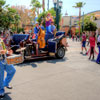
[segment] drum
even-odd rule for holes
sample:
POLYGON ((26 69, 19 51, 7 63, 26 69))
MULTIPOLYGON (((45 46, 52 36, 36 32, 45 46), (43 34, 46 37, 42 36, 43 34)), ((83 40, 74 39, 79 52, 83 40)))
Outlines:
POLYGON ((23 56, 21 55, 13 55, 6 58, 7 65, 8 64, 18 64, 23 62, 24 60, 23 56))

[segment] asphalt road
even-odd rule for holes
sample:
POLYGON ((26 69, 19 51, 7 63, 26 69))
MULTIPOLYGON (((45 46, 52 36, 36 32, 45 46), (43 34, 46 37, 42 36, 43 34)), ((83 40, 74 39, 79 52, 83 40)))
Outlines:
POLYGON ((73 42, 70 40, 68 40, 69 46, 67 53, 66 51, 66 55, 63 60, 62 58, 61 60, 57 59, 50 58, 46 59, 42 59, 26 62, 22 64, 16 66, 16 69, 17 71, 15 76, 11 83, 11 84, 13 87, 13 89, 11 90, 6 89, 6 95, 4 99, 2 100, 100 100, 100 65, 96 64, 95 62, 91 61, 88 60, 88 56, 82 55, 80 53, 80 43, 78 42, 73 42))

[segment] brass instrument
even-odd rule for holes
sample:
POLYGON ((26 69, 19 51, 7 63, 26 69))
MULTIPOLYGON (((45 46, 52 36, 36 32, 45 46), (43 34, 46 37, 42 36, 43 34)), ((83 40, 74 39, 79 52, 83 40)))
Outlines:
POLYGON ((54 36, 55 37, 57 32, 56 27, 54 31, 53 30, 54 36))

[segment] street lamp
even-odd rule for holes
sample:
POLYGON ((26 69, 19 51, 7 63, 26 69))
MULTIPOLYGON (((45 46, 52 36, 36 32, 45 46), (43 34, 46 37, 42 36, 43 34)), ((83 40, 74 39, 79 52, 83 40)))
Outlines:
POLYGON ((53 0, 54 5, 54 9, 56 12, 57 4, 57 0, 53 0))
POLYGON ((61 10, 63 2, 61 1, 59 1, 59 7, 61 10))
POLYGON ((57 0, 52 0, 54 1, 52 2, 57 4, 57 0))
POLYGON ((70 36, 70 38, 72 34, 71 30, 72 26, 72 16, 70 16, 69 28, 70 34, 69 32, 70 36))
POLYGON ((61 11, 62 5, 63 2, 58 0, 53 0, 54 6, 55 12, 56 10, 56 20, 57 28, 57 32, 59 29, 59 19, 61 11))

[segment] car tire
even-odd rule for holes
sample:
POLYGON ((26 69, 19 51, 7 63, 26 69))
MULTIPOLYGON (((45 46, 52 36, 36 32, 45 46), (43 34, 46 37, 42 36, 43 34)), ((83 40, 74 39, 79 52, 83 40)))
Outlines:
POLYGON ((65 55, 65 49, 63 47, 59 47, 57 50, 56 56, 58 59, 62 59, 65 55))

